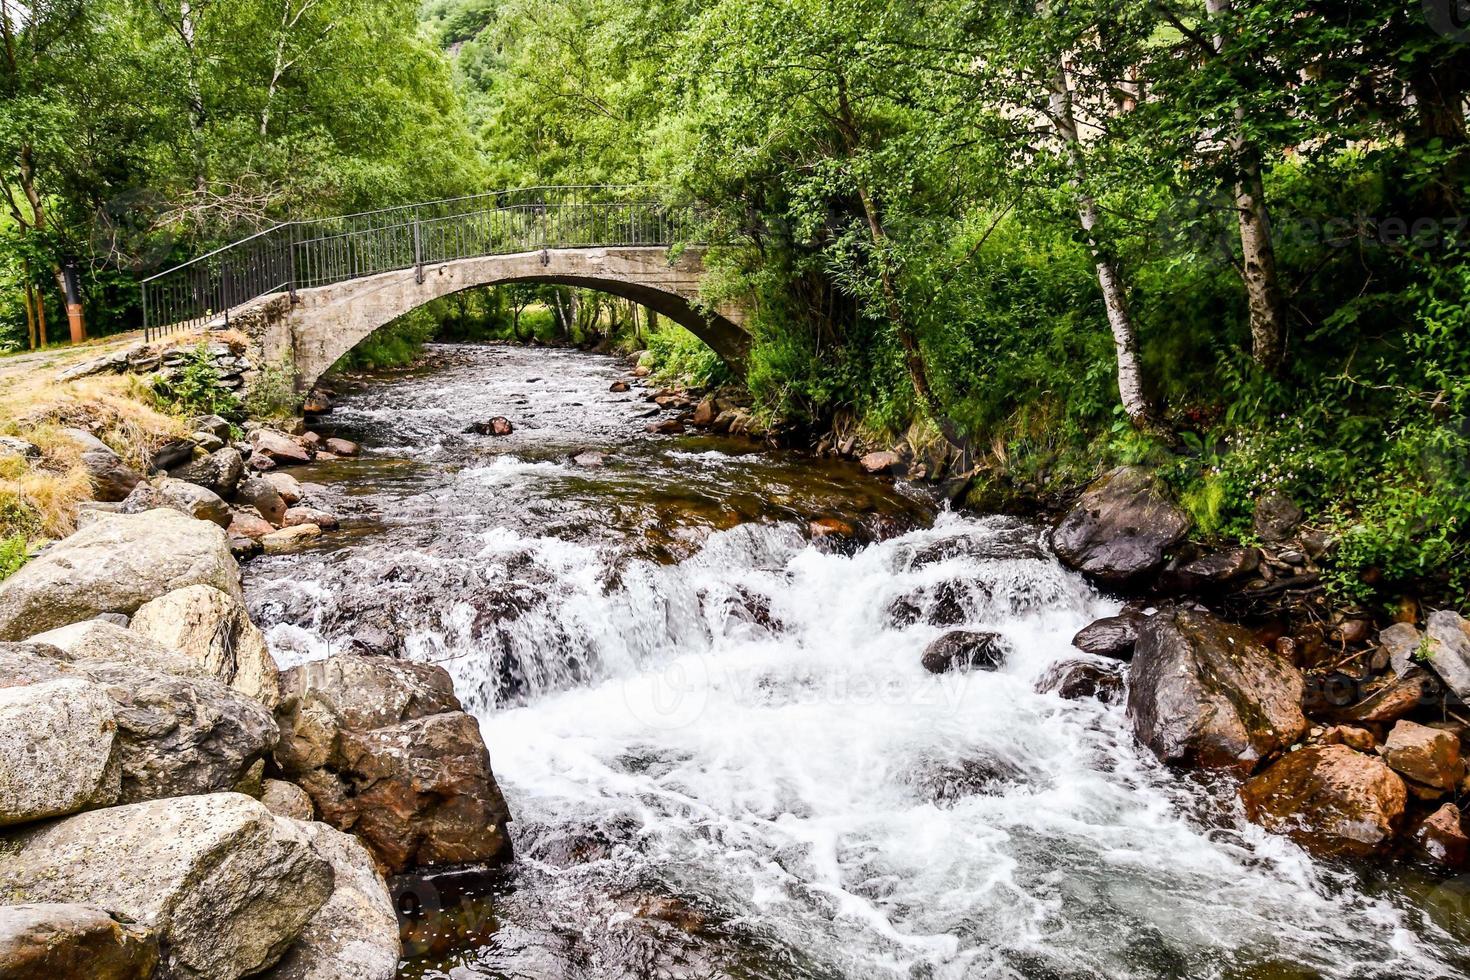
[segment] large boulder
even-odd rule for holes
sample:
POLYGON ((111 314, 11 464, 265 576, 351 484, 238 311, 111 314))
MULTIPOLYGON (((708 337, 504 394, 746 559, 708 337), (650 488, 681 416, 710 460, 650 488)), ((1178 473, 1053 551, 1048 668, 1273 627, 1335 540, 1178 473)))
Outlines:
POLYGON ((254 507, 259 515, 273 526, 280 526, 288 507, 286 500, 273 482, 263 477, 256 476, 241 480, 236 492, 237 503, 254 507))
POLYGON ((0 688, 0 827, 116 803, 121 791, 120 771, 113 751, 118 732, 111 701, 100 687, 81 679, 59 678, 29 685, 0 688))
POLYGON ((1191 525, 1188 515, 1166 497, 1153 471, 1140 467, 1119 467, 1093 482, 1053 530, 1052 544, 1063 563, 1104 584, 1119 586, 1137 584, 1163 567, 1171 549, 1183 541, 1191 525))
POLYGON ((249 435, 254 454, 270 460, 277 465, 292 465, 309 463, 311 457, 309 451, 290 437, 277 431, 266 429, 257 429, 249 435))
POLYGON ((242 601, 211 586, 195 585, 179 589, 145 603, 132 615, 131 630, 203 663, 219 680, 273 709, 279 701, 279 680, 277 667, 262 635, 252 622, 242 601))
POLYGON ((361 656, 339 656, 290 669, 282 674, 282 701, 278 714, 282 736, 275 758, 278 766, 308 792, 322 821, 361 837, 384 872, 396 872, 417 866, 481 862, 508 857, 507 809, 495 782, 478 724, 461 709, 446 671, 433 666, 361 656))
POLYGON ((146 802, 87 812, 11 835, 0 852, 0 893, 19 903, 90 903, 122 914, 157 932, 164 952, 164 975, 192 980, 233 980, 263 971, 278 961, 331 896, 334 871, 295 822, 275 816, 254 800, 233 792, 146 802))
POLYGON ((95 686, 107 700, 116 732, 108 779, 121 781, 112 798, 123 803, 231 789, 259 767, 280 736, 270 712, 258 703, 210 678, 169 675, 129 664, 80 660, 57 648, 35 644, 0 644, 0 692, 27 692, 59 680, 95 686))
POLYGON ((1138 627, 1145 617, 1140 614, 1126 612, 1119 615, 1096 620, 1078 632, 1072 639, 1072 645, 1087 653, 1122 660, 1131 659, 1138 634, 1138 627))
POLYGON ((241 599, 238 565, 231 556, 224 530, 210 523, 193 520, 173 510, 161 509, 134 515, 100 514, 92 523, 47 550, 0 583, 0 640, 16 640, 110 612, 130 614, 149 600, 185 585, 208 584, 241 599))
POLYGON ((401 952, 397 918, 391 898, 370 854, 357 839, 321 823, 311 822, 298 825, 320 857, 329 862, 335 874, 332 895, 305 927, 296 942, 268 976, 270 980, 394 980, 401 952))
POLYGON ((159 959, 158 940, 149 929, 91 905, 59 903, 0 906, 0 980, 147 980, 154 976, 159 959))
POLYGON ((183 677, 211 678, 215 676, 203 662, 184 655, 140 633, 101 619, 94 619, 49 631, 30 638, 30 643, 43 644, 65 651, 75 661, 129 665, 151 671, 183 677))
POLYGON ((170 476, 205 488, 222 498, 229 499, 235 492, 244 474, 244 461, 239 451, 231 447, 224 447, 190 462, 171 471, 170 476))
POLYGON ((1308 726, 1301 706, 1304 684, 1301 674, 1275 651, 1261 644, 1246 630, 1226 623, 1204 611, 1171 606, 1141 623, 1130 673, 1128 711, 1136 736, 1166 763, 1251 772, 1266 758, 1285 749, 1304 735, 1308 726))
POLYGON ((170 477, 164 477, 149 483, 139 483, 122 504, 122 514, 137 514, 159 508, 173 509, 196 519, 227 527, 230 522, 230 509, 220 496, 205 487, 170 477))
POLYGON ((1248 817, 1271 831, 1284 833, 1312 851, 1325 856, 1365 856, 1385 849, 1396 833, 1407 803, 1407 792, 1402 780, 1383 761, 1341 745, 1309 746, 1290 753, 1244 784, 1240 792, 1248 817))

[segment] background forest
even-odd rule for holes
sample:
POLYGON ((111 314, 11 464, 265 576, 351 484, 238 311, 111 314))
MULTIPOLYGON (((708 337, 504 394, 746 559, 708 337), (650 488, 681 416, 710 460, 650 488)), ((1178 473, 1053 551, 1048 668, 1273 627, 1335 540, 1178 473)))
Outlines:
MULTIPOLYGON (((1470 576, 1470 265, 1464 223, 1470 36, 1454 0, 1115 0, 1106 4, 961 0, 430 0, 421 7, 401 0, 62 0, 26 5, 6 0, 0 133, 6 199, 1 238, 0 345, 27 345, 26 286, 39 298, 53 340, 65 332, 58 272, 76 262, 93 332, 136 326, 136 278, 279 219, 352 211, 519 184, 645 183, 703 208, 719 241, 717 294, 741 297, 755 311, 746 385, 763 413, 816 432, 846 419, 873 440, 951 446, 977 476, 970 494, 981 505, 1049 498, 1116 462, 1151 462, 1173 482, 1206 537, 1249 538, 1253 501, 1270 490, 1288 494, 1337 539, 1333 586, 1344 596, 1383 603, 1411 585, 1462 606, 1470 576)), ((457 338, 569 328, 566 295, 501 291, 440 300, 364 351, 364 363, 390 363, 435 334, 457 338)), ((719 368, 689 335, 608 305, 573 331, 653 348, 665 373, 708 382, 719 368)))

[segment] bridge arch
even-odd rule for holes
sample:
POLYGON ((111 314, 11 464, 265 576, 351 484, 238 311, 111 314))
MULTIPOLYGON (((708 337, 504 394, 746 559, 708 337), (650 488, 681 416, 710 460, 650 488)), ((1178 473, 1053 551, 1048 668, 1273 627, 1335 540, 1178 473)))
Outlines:
POLYGON ((545 283, 594 289, 637 302, 690 330, 737 371, 742 369, 748 341, 740 309, 707 310, 699 303, 699 286, 704 273, 702 248, 688 248, 673 259, 664 247, 628 246, 549 249, 470 258, 425 265, 421 276, 416 269, 397 270, 298 291, 294 303, 280 295, 246 326, 260 342, 267 361, 282 362, 289 356, 298 391, 307 391, 337 360, 370 335, 406 313, 433 300, 469 288, 524 282, 545 283))

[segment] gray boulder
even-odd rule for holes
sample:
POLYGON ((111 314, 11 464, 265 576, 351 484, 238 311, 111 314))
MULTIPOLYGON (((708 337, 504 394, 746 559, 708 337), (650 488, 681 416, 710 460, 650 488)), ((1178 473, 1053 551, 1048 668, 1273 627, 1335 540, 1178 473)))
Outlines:
POLYGON ((1167 498, 1153 471, 1140 467, 1119 467, 1093 482, 1052 531, 1052 544, 1063 563, 1106 585, 1136 585, 1163 567, 1171 549, 1183 541, 1191 525, 1188 515, 1167 498))
POLYGON ((1258 643, 1249 631, 1222 621, 1207 612, 1167 607, 1141 624, 1132 662, 1127 704, 1135 735, 1165 763, 1237 770, 1249 774, 1264 760, 1288 747, 1304 735, 1308 725, 1301 708, 1305 682, 1300 673, 1274 650, 1258 643))
POLYGON ((30 638, 31 643, 45 644, 66 652, 74 661, 128 665, 150 671, 183 677, 211 678, 215 676, 204 663, 169 648, 140 633, 99 618, 59 628, 30 638))
POLYGON ((297 823, 317 854, 332 866, 335 884, 330 898, 308 922, 296 942, 268 976, 272 980, 394 980, 401 952, 397 915, 383 880, 375 869, 371 855, 357 839, 319 822, 297 823))
POLYGON ((215 678, 273 709, 279 701, 279 680, 276 664, 261 633, 253 624, 243 602, 209 585, 192 585, 168 593, 141 606, 133 615, 130 630, 204 664, 215 678))
POLYGON ((954 671, 982 670, 993 671, 1000 669, 1005 664, 1006 650, 1002 639, 997 633, 960 630, 954 630, 941 635, 927 646, 921 658, 922 666, 931 673, 939 674, 954 671))
POLYGON ((135 514, 158 508, 173 509, 196 519, 211 522, 223 528, 229 526, 231 515, 229 507, 218 495, 205 487, 170 477, 164 477, 150 483, 139 483, 123 503, 122 513, 135 514))
POLYGON ((5 436, 0 436, 0 457, 19 457, 29 462, 39 461, 42 456, 41 450, 34 444, 26 440, 15 437, 5 436))
POLYGON ((1470 622, 1451 610, 1439 610, 1429 615, 1426 626, 1427 643, 1427 658, 1430 666, 1450 690, 1463 701, 1470 702, 1470 622))
POLYGON ((273 482, 263 477, 256 476, 247 478, 241 481, 236 491, 236 501, 241 504, 253 506, 262 518, 277 528, 282 524, 288 508, 286 501, 273 482))
POLYGON ((169 476, 205 488, 221 498, 227 499, 234 495, 244 474, 244 461, 238 450, 225 446, 171 471, 169 476))
POLYGON ((277 779, 263 779, 260 800, 273 814, 298 820, 309 821, 314 818, 314 808, 308 794, 295 784, 277 779))
POLYGON ((92 523, 54 545, 0 583, 0 640, 16 640, 110 612, 130 614, 149 600, 185 585, 208 584, 241 599, 238 564, 232 558, 224 531, 213 524, 192 519, 170 509, 158 509, 134 515, 98 514, 92 523))
POLYGON ((88 474, 95 499, 105 502, 119 502, 126 499, 142 479, 139 473, 126 465, 111 449, 105 447, 84 451, 81 456, 81 461, 88 474))
POLYGON ((1122 660, 1131 659, 1137 638, 1139 625, 1145 617, 1141 614, 1125 612, 1120 615, 1097 620, 1080 630, 1072 639, 1072 645, 1087 653, 1122 660))
POLYGON ((1270 493, 1258 499, 1254 507, 1253 524, 1256 534, 1262 541, 1272 544, 1280 543, 1289 539, 1303 519, 1303 512, 1291 499, 1279 493, 1270 493))
POLYGON ((230 980, 259 973, 277 963, 332 894, 334 871, 295 822, 274 816, 258 802, 240 794, 222 793, 139 803, 81 814, 12 835, 0 855, 0 891, 15 902, 91 903, 125 915, 158 933, 164 953, 163 975, 190 980, 230 980))
POLYGON ((0 688, 0 825, 11 825, 116 803, 121 791, 120 770, 113 752, 118 730, 111 701, 100 687, 83 679, 59 678, 30 685, 0 688))
POLYGON ((28 904, 0 906, 0 980, 147 980, 154 976, 159 959, 158 940, 148 928, 94 906, 78 904, 28 904))

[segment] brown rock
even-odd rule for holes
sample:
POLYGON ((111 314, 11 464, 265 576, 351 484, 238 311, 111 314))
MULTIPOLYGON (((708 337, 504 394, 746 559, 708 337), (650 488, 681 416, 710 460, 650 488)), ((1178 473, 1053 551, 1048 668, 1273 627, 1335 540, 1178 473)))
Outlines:
POLYGON ((1463 829, 1461 812, 1454 803, 1447 802, 1418 825, 1412 835, 1412 840, 1421 853, 1434 862, 1455 870, 1462 870, 1470 861, 1470 839, 1463 829))
POLYGON ((88 474, 95 498, 105 502, 119 502, 125 500, 141 480, 141 475, 126 465, 110 448, 104 447, 82 452, 81 461, 88 474))
POLYGON ((1165 763, 1232 769, 1249 774, 1265 759, 1297 741, 1308 731, 1301 706, 1303 682, 1300 672, 1244 629, 1224 622, 1206 612, 1175 607, 1163 609, 1142 623, 1132 663, 1127 710, 1137 737, 1165 763))
POLYGON ((906 469, 903 459, 898 453, 891 451, 875 451, 867 454, 860 458, 858 462, 863 471, 871 475, 887 474, 902 476, 906 469))
POLYGON ((260 542, 266 554, 285 554, 299 549, 322 535, 322 530, 319 525, 308 523, 282 528, 264 536, 260 542))
POLYGON ((1245 783, 1240 792, 1248 817, 1271 831, 1283 833, 1319 855, 1366 856, 1381 850, 1390 842, 1408 804, 1404 782, 1380 760, 1340 745, 1307 747, 1291 753, 1245 783))
POLYGON ((1399 720, 1378 752, 1390 767, 1411 781, 1440 790, 1452 790, 1466 773, 1460 757, 1459 739, 1453 734, 1405 720, 1399 720))
POLYGON ((292 527, 308 524, 314 524, 324 531, 336 530, 339 526, 339 522, 336 516, 328 512, 316 508, 296 506, 287 509, 282 522, 284 527, 292 527))
POLYGON ((251 460, 253 466, 257 457, 268 459, 277 465, 296 465, 308 463, 311 458, 309 450, 287 435, 270 429, 258 429, 251 433, 251 443, 254 450, 251 460))
POLYGON ((1309 710, 1331 721, 1387 724, 1398 720, 1419 707, 1437 702, 1440 688, 1434 678, 1421 668, 1412 667, 1401 678, 1391 673, 1364 681, 1339 673, 1314 678, 1307 691, 1305 702, 1309 710))
POLYGON ((277 471, 268 473, 262 477, 276 492, 287 506, 298 504, 306 494, 302 485, 297 479, 289 474, 277 471))
POLYGON ((238 503, 252 505, 263 519, 275 526, 281 526, 288 505, 272 482, 263 477, 252 477, 241 481, 237 489, 235 498, 238 503))
POLYGON ((700 428, 708 428, 713 424, 718 414, 715 407, 714 399, 707 395, 695 408, 692 420, 694 426, 700 428))
POLYGON ((685 431, 683 425, 676 419, 667 419, 654 423, 650 423, 645 426, 645 430, 650 433, 659 434, 681 434, 685 431))
POLYGON ((150 930, 123 917, 117 917, 95 906, 74 904, 26 904, 0 907, 0 980, 145 980, 153 976, 159 960, 158 940, 150 930))
POLYGON ((502 416, 497 416, 486 421, 473 423, 465 429, 466 433, 483 435, 506 436, 513 433, 514 427, 510 420, 502 416))
POLYGON ((341 457, 354 457, 360 454, 361 448, 359 444, 347 439, 333 437, 325 440, 324 446, 327 451, 341 457))
POLYGON ((612 383, 609 390, 614 393, 620 393, 627 392, 630 390, 630 386, 627 382, 619 380, 612 383))
POLYGON ((650 368, 644 365, 638 365, 631 371, 631 375, 636 378, 645 378, 650 376, 652 372, 650 368))
POLYGON ((254 541, 258 541, 276 529, 253 509, 249 510, 238 509, 233 511, 230 524, 226 532, 233 537, 241 537, 254 541))
POLYGON ((1325 745, 1342 744, 1361 752, 1374 752, 1377 746, 1377 742, 1372 732, 1365 729, 1347 725, 1337 725, 1328 728, 1324 731, 1320 739, 1320 743, 1325 745))

